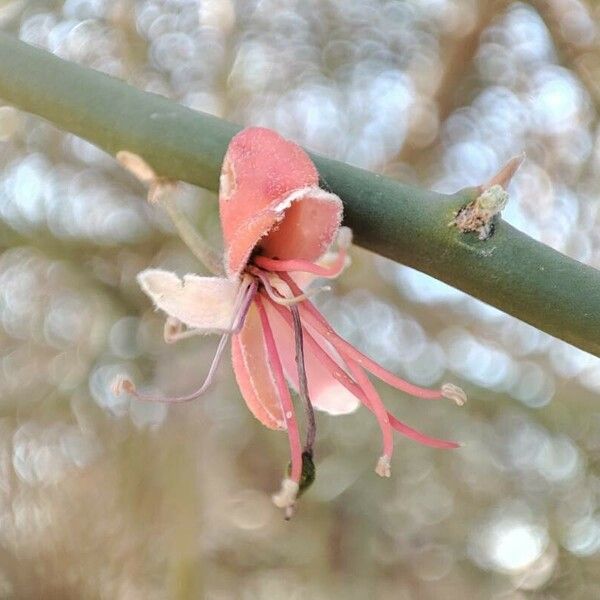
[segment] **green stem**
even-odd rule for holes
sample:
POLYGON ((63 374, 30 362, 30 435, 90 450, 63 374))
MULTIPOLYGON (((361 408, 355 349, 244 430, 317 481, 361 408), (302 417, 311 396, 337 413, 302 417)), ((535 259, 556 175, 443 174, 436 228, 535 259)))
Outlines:
MULTIPOLYGON (((363 247, 429 274, 541 329, 600 357, 600 272, 567 257, 534 240, 502 221, 498 222, 495 235, 485 242, 447 226, 457 209, 473 198, 475 191, 469 188, 453 195, 443 195, 404 185, 388 178, 313 154, 324 184, 344 199, 345 221, 353 230, 356 242, 363 247)), ((190 110, 162 97, 140 91, 116 79, 62 60, 44 51, 32 47, 0 33, 0 97, 22 109, 45 118, 62 128, 86 139, 114 155, 121 149, 139 154, 162 176, 182 180, 213 190, 217 189, 220 166, 230 138, 241 128, 223 120, 190 110)))

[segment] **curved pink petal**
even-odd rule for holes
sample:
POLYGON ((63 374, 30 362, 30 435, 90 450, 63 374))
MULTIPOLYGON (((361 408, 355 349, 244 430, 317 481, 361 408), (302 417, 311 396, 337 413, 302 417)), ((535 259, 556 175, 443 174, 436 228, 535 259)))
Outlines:
POLYGON ((189 274, 184 276, 183 281, 175 273, 157 269, 148 269, 138 274, 137 279, 142 289, 152 300, 156 307, 189 326, 207 333, 225 331, 231 328, 236 297, 239 289, 239 283, 224 278, 210 277, 203 277, 189 274))
POLYGON ((271 429, 285 429, 285 421, 274 377, 269 364, 260 318, 256 308, 253 304, 248 312, 241 331, 232 337, 232 363, 237 382, 243 397, 250 411, 262 424, 271 429))
POLYGON ((248 128, 236 135, 230 143, 222 167, 219 195, 221 221, 226 249, 226 269, 230 276, 237 275, 243 268, 253 250, 259 245, 266 256, 315 260, 331 245, 340 224, 342 213, 342 203, 338 197, 319 188, 317 171, 309 157, 300 146, 283 138, 273 131, 262 128, 248 128))
POLYGON ((339 197, 314 186, 298 189, 287 197, 279 204, 278 208, 285 211, 285 217, 268 234, 259 244, 263 255, 282 259, 301 259, 309 261, 314 261, 324 254, 333 241, 341 224, 343 206, 339 197))
MULTIPOLYGON (((333 415, 348 414, 357 409, 360 404, 360 400, 338 381, 327 367, 313 354, 309 345, 305 344, 305 363, 309 393, 311 402, 315 408, 333 415)), ((289 311, 284 307, 275 307, 269 302, 264 302, 273 330, 279 355, 287 377, 291 386, 298 391, 298 379, 295 358, 295 340, 294 333, 286 319, 282 315, 282 311, 289 311)), ((311 334, 323 348, 327 348, 331 357, 337 364, 342 365, 339 356, 326 340, 311 330, 311 334)), ((344 370, 341 365, 340 371, 344 370)))

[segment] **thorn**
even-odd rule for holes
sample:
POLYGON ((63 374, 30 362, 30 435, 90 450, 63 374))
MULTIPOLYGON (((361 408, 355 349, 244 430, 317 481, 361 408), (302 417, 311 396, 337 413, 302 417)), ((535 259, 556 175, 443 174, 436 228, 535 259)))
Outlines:
POLYGON ((512 158, 501 168, 499 172, 490 179, 486 184, 482 186, 482 192, 487 190, 496 185, 498 185, 505 189, 509 184, 513 177, 524 161, 526 157, 525 153, 523 151, 522 153, 512 158))

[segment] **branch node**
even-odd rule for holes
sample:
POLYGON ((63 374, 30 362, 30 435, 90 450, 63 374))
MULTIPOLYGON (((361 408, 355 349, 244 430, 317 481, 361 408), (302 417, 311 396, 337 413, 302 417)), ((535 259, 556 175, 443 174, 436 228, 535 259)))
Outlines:
POLYGON ((505 207, 510 197, 501 185, 494 185, 487 189, 474 200, 459 210, 455 217, 449 224, 449 226, 455 225, 462 233, 466 233, 473 232, 478 234, 478 238, 483 241, 489 239, 493 233, 494 227, 494 219, 505 207))
POLYGON ((476 199, 460 209, 453 220, 449 223, 449 227, 455 224, 462 233, 475 232, 483 242, 492 236, 494 229, 494 219, 506 206, 509 196, 505 189, 525 159, 525 153, 521 154, 510 159, 497 174, 484 185, 479 188, 481 192, 476 199))

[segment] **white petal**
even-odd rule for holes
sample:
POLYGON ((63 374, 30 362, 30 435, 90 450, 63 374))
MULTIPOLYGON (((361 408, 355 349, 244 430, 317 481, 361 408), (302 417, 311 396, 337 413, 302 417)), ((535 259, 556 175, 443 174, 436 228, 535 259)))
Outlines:
POLYGON ((144 292, 149 295, 156 307, 161 309, 169 315, 178 319, 189 327, 201 330, 207 333, 221 331, 229 329, 232 323, 235 299, 239 288, 239 283, 224 278, 210 277, 202 277, 190 274, 186 275, 182 280, 174 273, 168 271, 149 269, 138 274, 137 279, 144 292))

